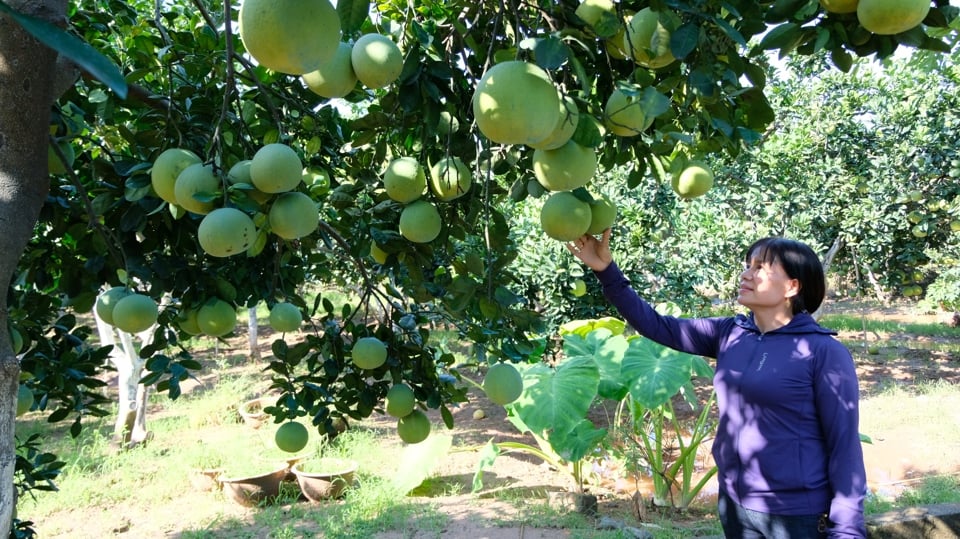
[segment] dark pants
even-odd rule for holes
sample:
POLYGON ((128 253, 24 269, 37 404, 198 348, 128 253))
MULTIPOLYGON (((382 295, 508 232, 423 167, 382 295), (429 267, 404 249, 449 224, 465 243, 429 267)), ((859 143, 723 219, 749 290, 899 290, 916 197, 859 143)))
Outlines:
POLYGON ((726 539, 821 539, 826 538, 826 516, 821 514, 796 516, 788 515, 774 515, 747 509, 735 503, 726 494, 720 493, 718 501, 718 512, 726 539))

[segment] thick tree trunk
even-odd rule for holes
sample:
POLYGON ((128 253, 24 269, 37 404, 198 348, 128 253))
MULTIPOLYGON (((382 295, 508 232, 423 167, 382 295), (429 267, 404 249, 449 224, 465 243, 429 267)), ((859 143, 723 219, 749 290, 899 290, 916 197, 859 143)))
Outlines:
MULTIPOLYGON (((40 44, 8 16, 0 14, 0 232, 0 356, 0 537, 8 537, 15 503, 14 489, 16 396, 19 383, 20 368, 7 332, 7 291, 22 252, 32 236, 38 216, 49 190, 47 166, 48 129, 51 107, 54 101, 56 53, 40 44)), ((6 0, 7 4, 17 11, 53 21, 63 20, 67 0, 6 0)))

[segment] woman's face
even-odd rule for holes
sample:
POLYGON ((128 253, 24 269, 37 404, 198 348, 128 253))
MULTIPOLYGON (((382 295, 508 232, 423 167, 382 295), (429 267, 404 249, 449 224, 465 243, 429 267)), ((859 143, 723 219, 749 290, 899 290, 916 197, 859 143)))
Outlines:
POLYGON ((781 307, 791 311, 788 299, 796 295, 799 290, 798 280, 790 278, 782 266, 778 261, 765 261, 754 256, 749 262, 745 263, 744 268, 740 275, 740 279, 737 302, 754 311, 759 309, 781 307))

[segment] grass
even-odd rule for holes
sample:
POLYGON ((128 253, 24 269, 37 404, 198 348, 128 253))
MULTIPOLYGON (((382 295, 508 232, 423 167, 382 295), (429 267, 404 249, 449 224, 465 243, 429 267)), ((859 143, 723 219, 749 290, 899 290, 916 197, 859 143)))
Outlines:
POLYGON ((877 334, 878 333, 894 335, 899 334, 906 334, 912 337, 940 337, 960 340, 960 327, 951 327, 945 324, 931 323, 907 323, 889 320, 870 319, 859 315, 841 314, 827 314, 821 318, 820 323, 824 326, 839 331, 865 332, 877 334))

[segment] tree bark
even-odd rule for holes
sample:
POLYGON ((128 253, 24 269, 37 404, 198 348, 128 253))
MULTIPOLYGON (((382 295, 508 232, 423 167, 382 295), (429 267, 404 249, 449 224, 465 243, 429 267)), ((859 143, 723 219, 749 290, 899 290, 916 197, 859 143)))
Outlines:
MULTIPOLYGON (((0 231, 0 284, 3 288, 0 294, 0 366, 0 485, 0 537, 9 536, 15 502, 14 486, 16 397, 19 384, 20 365, 13 352, 7 328, 7 293, 19 259, 32 236, 39 214, 49 190, 47 163, 48 129, 51 107, 57 97, 54 92, 56 53, 40 44, 9 16, 0 14, 0 231)), ((62 22, 65 16, 66 0, 6 0, 7 4, 17 11, 54 22, 62 22)))

